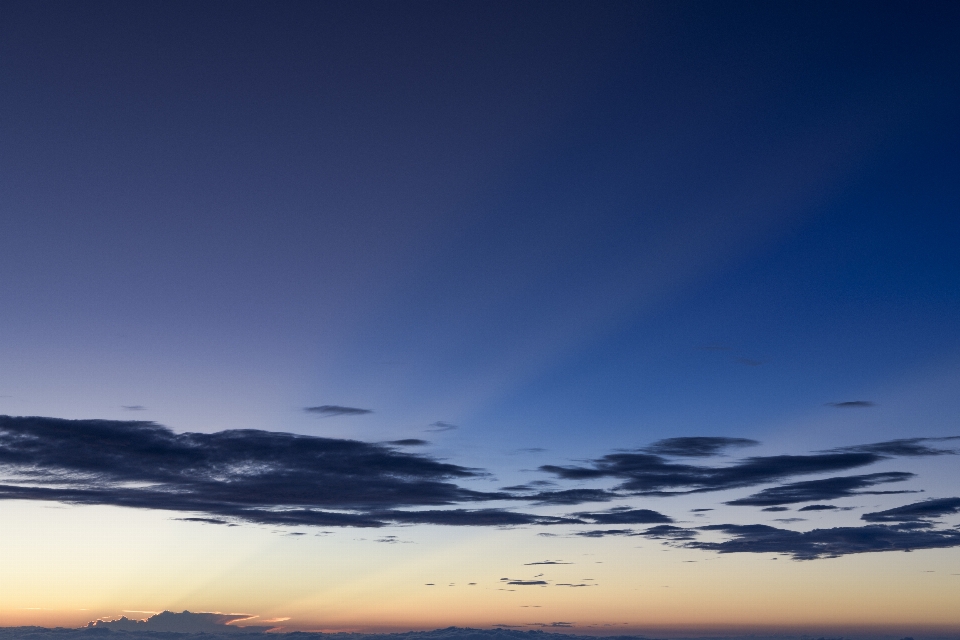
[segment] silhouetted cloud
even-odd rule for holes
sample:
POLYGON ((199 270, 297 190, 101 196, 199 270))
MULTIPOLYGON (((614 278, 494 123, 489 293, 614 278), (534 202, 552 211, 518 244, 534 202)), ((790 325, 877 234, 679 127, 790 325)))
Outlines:
POLYGON ((874 403, 870 401, 858 400, 853 401, 833 402, 827 404, 827 406, 831 406, 837 408, 866 408, 874 406, 874 403))
POLYGON ((518 586, 546 586, 548 583, 542 580, 512 580, 506 583, 509 585, 518 586))
POLYGON ((652 527, 640 533, 642 536, 654 539, 675 540, 691 540, 695 538, 696 532, 691 529, 669 525, 659 525, 661 526, 652 527))
POLYGON ((789 509, 790 508, 779 506, 775 506, 773 507, 769 507, 761 509, 761 511, 768 512, 777 512, 788 511, 789 509))
POLYGON ((858 495, 868 495, 898 493, 909 493, 909 491, 864 491, 862 490, 878 484, 900 482, 913 478, 915 474, 903 472, 885 472, 853 476, 836 477, 810 481, 803 481, 765 489, 750 496, 726 502, 727 505, 742 506, 767 506, 829 500, 858 495))
POLYGON ((604 524, 608 525, 623 524, 648 524, 671 523, 673 519, 661 513, 646 509, 627 509, 622 508, 599 512, 582 512, 571 515, 594 524, 604 524))
POLYGON ((572 489, 568 490, 543 492, 527 497, 538 505, 573 505, 592 502, 607 502, 614 499, 623 497, 619 494, 600 489, 572 489))
POLYGON ((599 538, 611 536, 631 536, 638 535, 636 531, 632 529, 609 529, 605 530, 601 530, 581 531, 573 534, 580 537, 595 538, 599 538))
POLYGON ((438 421, 431 424, 425 431, 432 432, 443 432, 457 429, 459 427, 456 425, 440 421, 438 421))
POLYGON ((569 565, 574 563, 560 561, 546 560, 547 561, 542 561, 527 563, 523 566, 547 565, 569 565))
POLYGON ((128 411, 143 411, 147 409, 145 406, 139 405, 123 405, 121 408, 128 411))
POLYGON ((715 491, 752 486, 778 481, 793 476, 844 470, 868 465, 886 458, 880 454, 865 452, 826 453, 807 455, 783 455, 746 458, 728 466, 700 466, 671 461, 661 456, 647 453, 620 452, 606 455, 593 461, 589 467, 544 465, 539 469, 564 479, 575 480, 614 478, 624 480, 615 490, 641 495, 669 495, 715 491))
POLYGON ((512 494, 474 491, 457 486, 453 480, 478 477, 481 472, 375 443, 253 430, 177 434, 153 422, 66 419, 0 416, 0 466, 5 472, 7 484, 0 484, 0 499, 28 499, 92 505, 110 505, 197 513, 208 520, 238 520, 274 525, 377 527, 392 523, 429 524, 464 526, 510 526, 536 524, 577 524, 579 520, 512 512, 501 509, 425 508, 455 506, 478 501, 514 499, 512 494))
POLYGON ((641 450, 645 452, 664 456, 681 457, 708 457, 717 455, 725 449, 732 447, 746 447, 758 445, 759 442, 751 439, 726 437, 675 437, 658 441, 641 450))
POLYGON ((916 521, 932 519, 952 514, 960 513, 960 497, 950 497, 952 498, 933 499, 910 504, 900 507, 878 512, 865 513, 860 518, 869 522, 897 522, 916 521))
POLYGON ((838 509, 838 507, 831 505, 826 505, 817 504, 813 505, 808 505, 797 510, 803 512, 815 511, 834 510, 838 509))
POLYGON ((423 446, 431 444, 428 441, 420 439, 409 438, 399 440, 389 441, 385 444, 400 446, 423 446))
POLYGON ((692 541, 684 543, 684 547, 727 553, 774 553, 791 555, 795 560, 808 560, 860 553, 959 547, 960 543, 960 530, 934 530, 881 525, 871 525, 860 527, 842 527, 799 532, 762 525, 740 525, 724 524, 701 527, 700 530, 721 532, 733 537, 729 540, 718 542, 692 541))
POLYGON ((303 411, 318 414, 325 417, 330 417, 352 415, 360 415, 369 414, 374 411, 366 409, 334 405, 320 405, 322 406, 308 407, 303 411))
POLYGON ((178 613, 165 611, 142 621, 122 617, 114 621, 106 621, 100 620, 89 623, 86 628, 93 629, 126 632, 158 632, 231 634, 265 632, 274 627, 273 625, 265 626, 235 626, 228 623, 251 620, 256 617, 242 614, 196 613, 185 611, 178 613))
POLYGON ((712 511, 715 509, 711 508, 694 508, 696 509, 691 509, 690 511, 695 513, 712 511))
POLYGON ((950 437, 926 438, 919 437, 915 438, 899 439, 871 444, 842 447, 825 451, 829 453, 856 452, 874 453, 880 455, 900 457, 914 457, 948 455, 957 455, 957 450, 930 447, 922 443, 929 442, 940 442, 960 439, 960 435, 950 437))

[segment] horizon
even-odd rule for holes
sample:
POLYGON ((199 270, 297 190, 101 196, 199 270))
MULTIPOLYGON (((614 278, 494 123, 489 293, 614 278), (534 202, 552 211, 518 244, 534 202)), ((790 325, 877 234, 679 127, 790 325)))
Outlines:
POLYGON ((0 638, 166 633, 230 635, 241 624, 272 634, 299 631, 455 635, 470 628, 483 637, 537 629, 577 636, 960 639, 960 98, 960 4, 945 2, 462 1, 90 2, 3 0, 0 17, 0 638))

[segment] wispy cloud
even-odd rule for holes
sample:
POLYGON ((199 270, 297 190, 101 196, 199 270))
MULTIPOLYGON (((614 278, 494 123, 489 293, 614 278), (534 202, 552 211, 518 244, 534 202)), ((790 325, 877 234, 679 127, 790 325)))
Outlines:
POLYGON ((442 432, 454 430, 459 428, 458 426, 447 422, 438 421, 431 424, 425 431, 430 432, 442 432))
POLYGON ((677 437, 660 440, 641 450, 650 453, 664 456, 679 457, 708 457, 717 455, 726 449, 746 447, 758 445, 758 441, 744 438, 722 437, 677 437))
POLYGON ((827 403, 827 406, 831 406, 837 408, 866 408, 875 406, 874 402, 862 400, 856 400, 852 401, 834 402, 827 403))
POLYGON ((320 415, 324 417, 349 416, 352 415, 363 415, 373 413, 373 411, 368 409, 359 408, 336 405, 319 405, 321 406, 307 407, 303 411, 320 415))

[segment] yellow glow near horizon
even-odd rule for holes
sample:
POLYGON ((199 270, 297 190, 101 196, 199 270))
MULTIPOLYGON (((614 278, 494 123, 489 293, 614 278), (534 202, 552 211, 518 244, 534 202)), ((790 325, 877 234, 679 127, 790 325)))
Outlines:
POLYGON ((403 541, 391 544, 375 542, 384 530, 338 530, 322 536, 306 529, 301 537, 269 527, 225 527, 178 521, 175 514, 100 507, 70 507, 24 502, 1 503, 0 535, 5 545, 0 560, 0 625, 79 626, 97 618, 117 616, 126 611, 218 611, 259 616, 248 623, 285 618, 284 629, 388 631, 456 626, 531 625, 567 622, 578 632, 682 632, 894 628, 960 629, 960 574, 960 555, 953 550, 853 555, 829 560, 798 562, 765 554, 718 554, 670 548, 641 538, 594 539, 537 536, 533 529, 398 528, 388 532, 403 541), (530 579, 542 572, 550 587, 507 587, 500 578, 530 579), (547 559, 563 559, 568 565, 524 565, 547 559), (596 587, 558 587, 556 583, 582 584, 587 577, 596 587))

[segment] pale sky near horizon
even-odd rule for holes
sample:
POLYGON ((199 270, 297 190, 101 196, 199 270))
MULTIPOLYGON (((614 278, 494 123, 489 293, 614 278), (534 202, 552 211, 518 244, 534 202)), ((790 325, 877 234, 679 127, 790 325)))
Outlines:
POLYGON ((170 610, 246 613, 288 629, 399 630, 460 626, 570 629, 582 633, 754 633, 960 635, 960 417, 959 10, 953 3, 346 2, 230 3, 3 2, 0 16, 0 625, 63 625, 170 610))

